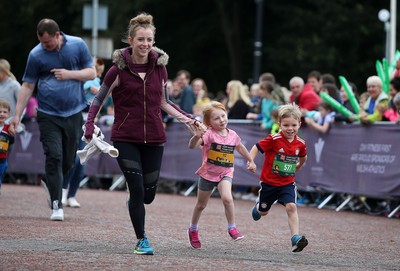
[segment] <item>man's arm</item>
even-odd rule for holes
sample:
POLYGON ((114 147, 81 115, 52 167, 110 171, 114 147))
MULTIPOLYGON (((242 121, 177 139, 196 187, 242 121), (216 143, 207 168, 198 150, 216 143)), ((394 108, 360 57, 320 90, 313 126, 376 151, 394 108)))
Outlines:
POLYGON ((74 80, 85 81, 94 79, 96 76, 96 71, 95 66, 91 66, 93 67, 83 69, 81 70, 76 70, 56 69, 52 69, 51 72, 53 72, 57 80, 74 80))
POLYGON ((14 117, 12 118, 9 131, 12 136, 15 134, 15 130, 18 125, 19 125, 21 118, 21 117, 28 102, 30 97, 32 96, 35 87, 35 83, 30 83, 24 82, 22 85, 18 95, 17 103, 14 117))

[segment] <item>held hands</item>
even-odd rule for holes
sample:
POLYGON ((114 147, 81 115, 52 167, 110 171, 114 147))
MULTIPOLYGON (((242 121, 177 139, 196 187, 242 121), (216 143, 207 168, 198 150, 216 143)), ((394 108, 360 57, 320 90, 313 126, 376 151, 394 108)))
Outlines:
POLYGON ((9 128, 9 132, 11 136, 14 136, 16 133, 16 129, 18 126, 20 122, 20 118, 18 116, 14 116, 11 121, 9 128))
POLYGON ((16 132, 13 124, 10 124, 9 128, 9 132, 11 136, 14 136, 16 132))
POLYGON ((201 122, 197 120, 195 120, 194 123, 194 125, 204 132, 208 130, 206 129, 208 129, 206 125, 201 122))
POLYGON ((207 128, 203 123, 195 119, 193 125, 191 125, 190 124, 189 129, 193 135, 194 136, 198 137, 198 138, 202 137, 202 135, 206 132, 207 128))
POLYGON ((254 162, 255 161, 248 161, 247 164, 247 169, 253 173, 257 172, 256 171, 257 166, 256 165, 254 162))

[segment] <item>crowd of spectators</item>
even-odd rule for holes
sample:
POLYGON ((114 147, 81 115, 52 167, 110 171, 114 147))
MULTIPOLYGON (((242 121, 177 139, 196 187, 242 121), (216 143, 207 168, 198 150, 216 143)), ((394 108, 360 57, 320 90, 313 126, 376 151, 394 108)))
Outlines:
MULTIPOLYGON (((385 121, 400 124, 399 112, 400 108, 400 77, 396 77, 394 72, 390 82, 390 89, 388 93, 383 91, 383 82, 379 76, 371 76, 367 78, 365 86, 357 86, 352 82, 348 83, 360 107, 358 114, 352 105, 344 88, 337 83, 335 76, 329 73, 323 74, 316 70, 310 71, 305 79, 299 76, 293 76, 287 83, 288 88, 278 83, 273 73, 267 72, 261 74, 258 81, 249 86, 239 80, 232 80, 226 83, 225 91, 209 90, 204 79, 199 77, 192 79, 189 71, 182 69, 177 72, 175 76, 166 82, 165 87, 171 101, 187 112, 194 115, 201 122, 203 107, 213 101, 223 102, 228 111, 228 119, 235 119, 252 120, 260 124, 260 130, 266 134, 279 132, 273 128, 275 123, 273 115, 280 104, 295 103, 302 109, 303 119, 302 125, 307 125, 317 132, 328 134, 333 123, 351 124, 358 121, 364 125, 370 125, 378 121, 385 121), (326 93, 353 114, 352 116, 345 116, 321 98, 321 93, 326 93)), ((113 125, 113 109, 112 99, 105 104, 98 120, 99 125, 113 125)), ((299 204, 310 205, 317 205, 326 194, 312 192, 300 191, 303 197, 299 200, 299 204)), ((257 198, 258 191, 253 188, 239 187, 234 187, 233 195, 237 198, 253 200, 257 198)), ((35 101, 34 96, 29 104, 24 121, 30 121, 35 118, 35 101)), ((182 193, 188 188, 188 184, 183 184, 174 183, 174 192, 182 193)), ((103 69, 105 64, 100 59, 98 65, 98 76, 95 80, 100 82, 103 69)), ((94 96, 98 85, 92 83, 92 87, 87 87, 87 96, 94 96)), ((165 128, 173 119, 162 111, 165 128)), ((6 81, 15 80, 15 85, 19 83, 7 71, 7 61, 6 66, 6 81)), ((3 61, 1 67, 4 71, 3 61)), ((17 93, 12 95, 16 97, 17 93)))
MULTIPOLYGON (((303 112, 302 125, 307 126, 319 133, 329 134, 330 129, 334 123, 349 124, 356 122, 366 125, 371 125, 375 122, 382 121, 400 123, 399 111, 400 105, 400 77, 392 77, 390 81, 390 90, 387 94, 383 90, 383 83, 380 77, 374 75, 367 78, 365 86, 358 87, 352 82, 348 83, 360 107, 358 113, 353 107, 343 86, 339 85, 334 75, 313 70, 307 76, 306 80, 299 76, 293 76, 288 83, 288 88, 280 85, 271 72, 260 74, 259 81, 249 86, 238 80, 232 80, 226 83, 226 93, 217 92, 217 96, 213 97, 208 90, 204 79, 196 78, 190 83, 190 73, 185 71, 185 83, 179 83, 182 71, 178 73, 175 79, 171 81, 170 96, 174 102, 188 109, 188 99, 182 102, 183 97, 191 96, 192 112, 201 121, 201 110, 204 105, 213 100, 221 101, 227 106, 229 119, 253 120, 260 124, 260 130, 266 134, 278 132, 272 130, 274 123, 272 115, 278 106, 287 103, 297 103, 303 112), (349 117, 344 115, 321 97, 321 93, 325 93, 354 114, 349 117), (365 90, 360 92, 359 89, 365 90), (192 94, 188 94, 192 90, 192 94)), ((299 205, 307 205, 314 206, 320 204, 327 194, 316 189, 316 192, 300 191, 299 205)), ((247 188, 239 186, 234 187, 233 195, 237 198, 252 200, 256 200, 258 191, 253 188, 247 188)), ((384 200, 367 199, 364 203, 368 202, 371 206, 370 213, 379 214, 387 212, 387 206, 392 203, 384 200)), ((339 195, 332 204, 338 205, 342 199, 339 195)), ((187 185, 179 188, 186 189, 187 185)))

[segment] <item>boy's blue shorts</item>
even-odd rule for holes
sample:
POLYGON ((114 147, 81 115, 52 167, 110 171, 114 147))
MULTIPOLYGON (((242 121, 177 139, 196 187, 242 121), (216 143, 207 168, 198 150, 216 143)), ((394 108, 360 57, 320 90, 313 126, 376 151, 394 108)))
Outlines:
POLYGON ((269 185, 263 182, 259 182, 261 187, 259 193, 259 211, 264 212, 269 211, 271 207, 276 200, 279 204, 285 205, 292 202, 295 203, 296 201, 297 187, 296 189, 295 182, 284 186, 275 186, 269 185))

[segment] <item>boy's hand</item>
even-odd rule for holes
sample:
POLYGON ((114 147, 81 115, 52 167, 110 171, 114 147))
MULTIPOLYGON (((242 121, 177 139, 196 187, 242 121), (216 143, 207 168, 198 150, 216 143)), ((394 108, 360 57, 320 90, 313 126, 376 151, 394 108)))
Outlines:
POLYGON ((256 165, 254 162, 254 161, 249 162, 248 160, 247 165, 248 170, 252 172, 253 173, 257 172, 256 171, 257 166, 256 165))

